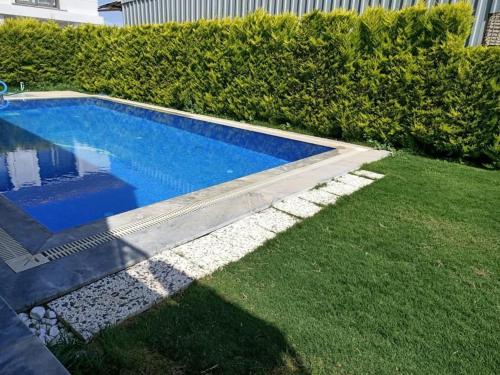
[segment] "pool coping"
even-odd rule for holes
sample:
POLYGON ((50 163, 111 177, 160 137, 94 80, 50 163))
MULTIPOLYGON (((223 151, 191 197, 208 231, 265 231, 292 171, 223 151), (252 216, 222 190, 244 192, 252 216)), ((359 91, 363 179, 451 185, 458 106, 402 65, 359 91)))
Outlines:
POLYGON ((201 115, 100 95, 90 95, 72 92, 47 92, 43 93, 29 93, 11 100, 82 98, 97 98, 203 121, 335 148, 335 150, 320 154, 185 195, 140 208, 89 224, 52 235, 32 219, 23 218, 15 208, 5 203, 6 199, 0 199, 0 227, 29 251, 29 255, 20 257, 9 265, 10 275, 0 267, 1 293, 18 309, 47 301, 112 273, 117 272, 151 256, 166 248, 171 248, 211 232, 244 216, 268 207, 277 200, 313 187, 331 178, 358 168, 365 163, 377 160, 387 155, 386 152, 338 141, 326 139, 201 115), (179 211, 181 215, 135 232, 128 232, 123 236, 111 237, 104 243, 98 241, 89 248, 84 240, 80 251, 67 253, 62 259, 46 260, 47 251, 55 248, 64 249, 69 244, 78 242, 107 231, 113 231, 132 224, 179 211), (59 282, 57 277, 48 275, 51 272, 76 273, 73 279, 59 282), (47 279, 45 287, 27 285, 26 280, 32 281, 41 276, 47 279), (14 293, 14 285, 22 286, 20 294, 27 298, 21 298, 14 293), (193 211, 184 212, 186 206, 194 207, 193 211), (87 264, 83 267, 77 263, 84 259, 87 264), (12 265, 18 269, 18 273, 12 272, 12 265), (11 280, 13 285, 4 286, 11 280), (204 206, 199 202, 209 202, 204 206))

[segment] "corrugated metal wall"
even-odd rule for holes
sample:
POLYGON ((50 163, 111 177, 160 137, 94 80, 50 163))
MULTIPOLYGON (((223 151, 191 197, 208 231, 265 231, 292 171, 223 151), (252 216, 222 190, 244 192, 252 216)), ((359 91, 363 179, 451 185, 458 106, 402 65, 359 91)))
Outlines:
MULTIPOLYGON (((341 9, 352 10, 362 13, 367 7, 382 6, 388 9, 398 9, 415 4, 417 0, 123 0, 123 10, 125 25, 139 25, 151 23, 160 23, 172 21, 194 21, 202 18, 207 19, 243 16, 261 8, 272 14, 291 12, 301 15, 317 9, 324 11, 330 11, 334 9, 341 9)), ((500 0, 473 0, 476 17, 469 44, 474 46, 482 43, 485 26, 489 13, 500 11, 500 0)), ((428 0, 429 7, 437 3, 454 3, 459 0, 428 0)))

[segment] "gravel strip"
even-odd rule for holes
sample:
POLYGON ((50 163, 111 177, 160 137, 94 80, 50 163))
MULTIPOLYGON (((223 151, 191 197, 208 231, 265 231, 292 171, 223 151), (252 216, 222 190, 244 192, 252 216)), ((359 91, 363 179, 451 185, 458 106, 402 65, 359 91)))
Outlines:
POLYGON ((18 314, 19 318, 42 343, 48 345, 53 345, 74 340, 74 336, 59 320, 55 312, 54 311, 43 306, 35 306, 27 313, 22 313, 18 314))

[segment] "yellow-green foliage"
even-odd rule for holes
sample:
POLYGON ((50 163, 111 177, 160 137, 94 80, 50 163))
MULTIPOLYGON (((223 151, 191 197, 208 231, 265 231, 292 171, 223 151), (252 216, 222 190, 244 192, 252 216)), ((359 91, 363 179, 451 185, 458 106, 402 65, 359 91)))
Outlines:
POLYGON ((0 78, 14 84, 22 80, 32 86, 50 83, 74 84, 86 90, 198 112, 210 113, 240 119, 285 123, 304 128, 318 135, 340 137, 347 140, 372 141, 391 146, 409 148, 443 157, 464 158, 494 165, 500 163, 499 96, 500 52, 498 48, 464 47, 473 19, 470 6, 464 3, 453 5, 440 5, 429 9, 421 4, 398 12, 372 8, 360 16, 349 12, 313 13, 301 18, 291 15, 270 16, 260 11, 242 19, 205 21, 121 28, 101 26, 87 26, 60 28, 54 24, 29 21, 9 21, 0 28, 0 78))

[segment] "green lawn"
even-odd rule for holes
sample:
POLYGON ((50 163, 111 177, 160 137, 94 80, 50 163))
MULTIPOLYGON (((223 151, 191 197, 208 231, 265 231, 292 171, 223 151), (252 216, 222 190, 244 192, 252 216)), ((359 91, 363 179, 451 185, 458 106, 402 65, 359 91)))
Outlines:
POLYGON ((401 373, 437 374, 499 374, 500 365, 500 173, 400 153, 365 168, 386 174, 384 179, 339 202, 275 238, 242 260, 193 285, 180 295, 122 325, 107 330, 90 344, 56 348, 55 352, 73 373, 114 374, 222 373, 226 374, 249 373, 281 374, 296 373, 332 374, 401 373))

